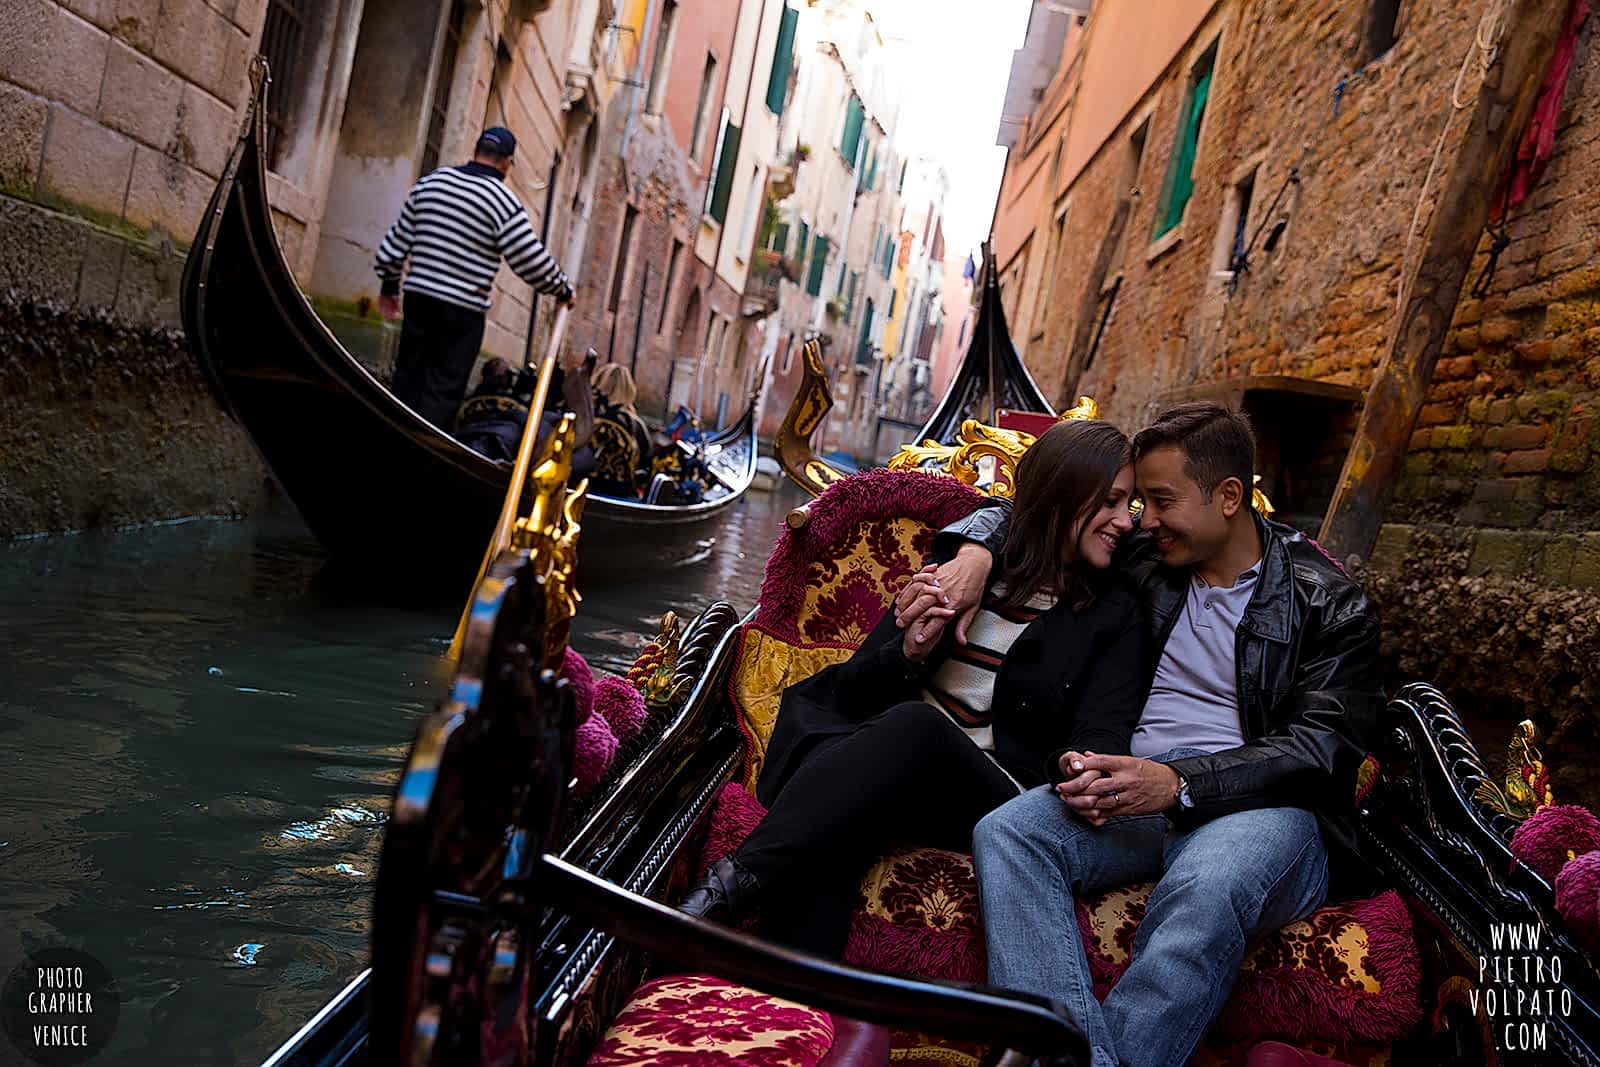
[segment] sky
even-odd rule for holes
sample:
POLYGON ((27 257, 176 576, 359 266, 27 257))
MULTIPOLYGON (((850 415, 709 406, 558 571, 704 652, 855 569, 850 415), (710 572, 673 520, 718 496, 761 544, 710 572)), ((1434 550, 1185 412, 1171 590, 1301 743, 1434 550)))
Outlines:
POLYGON ((951 182, 944 220, 947 254, 951 259, 976 248, 987 235, 1006 159, 1006 150, 995 143, 1013 52, 1023 44, 1031 0, 868 0, 868 6, 887 34, 903 39, 902 108, 895 137, 904 156, 928 154, 943 161, 951 182))

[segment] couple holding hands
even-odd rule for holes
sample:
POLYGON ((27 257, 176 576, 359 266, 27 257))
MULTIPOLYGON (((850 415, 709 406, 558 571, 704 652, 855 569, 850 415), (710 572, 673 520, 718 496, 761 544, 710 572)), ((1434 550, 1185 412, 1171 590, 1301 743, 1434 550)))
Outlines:
POLYGON ((936 564, 915 575, 853 657, 786 690, 756 794, 770 814, 684 898, 683 910, 729 924, 759 914, 764 935, 821 955, 840 955, 861 876, 891 842, 973 851, 991 983, 1060 1001, 1089 1038, 1095 1067, 1164 1067, 1186 1063, 1225 1004, 1249 945, 1312 911, 1361 874, 1350 799, 1381 708, 1377 617, 1358 585, 1299 531, 1264 519, 1251 507, 1255 444, 1245 416, 1214 403, 1171 408, 1131 440, 1105 421, 1063 421, 1041 436, 1019 462, 1014 502, 981 507, 936 536, 936 564), (1096 1001, 1074 900, 1133 882, 1155 882, 1125 973, 1102 1004, 1096 1001))

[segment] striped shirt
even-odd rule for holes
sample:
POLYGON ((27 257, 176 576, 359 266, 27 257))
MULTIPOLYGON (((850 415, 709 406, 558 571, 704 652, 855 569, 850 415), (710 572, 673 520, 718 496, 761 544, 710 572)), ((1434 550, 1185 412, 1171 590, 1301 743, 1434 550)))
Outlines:
POLYGON ((381 241, 375 260, 385 293, 397 292, 404 264, 411 259, 403 290, 482 311, 489 309, 491 289, 502 257, 519 276, 540 292, 559 296, 568 284, 566 276, 535 233, 525 209, 493 168, 477 163, 438 169, 423 177, 410 191, 399 217, 381 241))
MULTIPOLYGON (((977 613, 968 627, 966 645, 953 644, 949 655, 935 671, 922 695, 924 700, 941 709, 984 751, 993 756, 992 710, 994 686, 1000 666, 1011 647, 1027 626, 1055 604, 1055 596, 1039 593, 1021 607, 1000 609, 991 598, 977 613)), ((996 590, 995 599, 1004 593, 996 590)))

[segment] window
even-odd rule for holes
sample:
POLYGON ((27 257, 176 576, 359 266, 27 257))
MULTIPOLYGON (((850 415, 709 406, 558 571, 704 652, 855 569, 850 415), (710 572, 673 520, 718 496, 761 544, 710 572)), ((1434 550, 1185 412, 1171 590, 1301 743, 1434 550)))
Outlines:
POLYGON ((789 245, 790 226, 787 220, 780 220, 773 227, 769 236, 768 248, 776 252, 781 256, 787 256, 789 245))
POLYGON ((1364 37, 1363 63, 1370 62, 1384 55, 1391 50, 1397 41, 1397 26, 1402 0, 1373 0, 1368 11, 1364 37))
POLYGON ((747 250, 751 248, 757 219, 757 212, 761 205, 761 184, 759 167, 752 166, 751 175, 747 189, 745 215, 738 239, 736 256, 741 259, 746 259, 750 255, 747 250))
POLYGON ((625 205, 620 237, 614 262, 608 308, 612 312, 616 312, 619 306, 621 293, 631 253, 632 234, 637 212, 631 205, 625 205))
POLYGON ((716 153, 716 160, 713 170, 714 178, 710 188, 710 199, 707 209, 708 213, 720 224, 725 222, 731 194, 742 131, 740 127, 732 125, 725 107, 723 114, 723 127, 716 153))
POLYGON ((1250 214, 1256 171, 1252 170, 1245 178, 1235 184, 1230 194, 1230 206, 1233 217, 1231 244, 1226 269, 1233 270, 1242 262, 1248 247, 1249 238, 1248 234, 1250 214))
POLYGON ((863 152, 863 158, 868 160, 866 172, 864 178, 864 187, 871 192, 875 187, 875 183, 880 145, 873 144, 869 141, 870 149, 863 152))
POLYGON ((705 61, 690 141, 690 160, 697 162, 701 160, 704 150, 709 117, 708 113, 716 77, 716 58, 708 53, 705 61))
POLYGON ((819 234, 814 236, 813 241, 811 265, 806 284, 806 292, 812 296, 820 296, 823 276, 825 271, 829 246, 829 241, 827 237, 819 234))
POLYGON ((265 20, 260 50, 268 62, 271 77, 266 108, 266 156, 269 169, 277 170, 285 153, 290 116, 298 97, 298 59, 303 54, 306 22, 310 0, 269 0, 265 20))
POLYGON ((681 241, 673 239, 666 275, 665 284, 662 295, 657 327, 658 334, 664 330, 680 256, 683 245, 681 241))
POLYGON ((425 174, 437 168, 440 162, 444 135, 449 114, 450 95, 455 72, 456 59, 459 52, 466 11, 463 0, 452 0, 431 99, 426 140, 424 146, 420 173, 425 174))
POLYGON ((859 280, 859 273, 852 270, 849 274, 849 281, 846 298, 844 318, 848 320, 852 314, 857 287, 859 280))
POLYGON ((897 238, 891 235, 886 238, 881 266, 883 275, 886 279, 892 276, 894 262, 896 257, 897 238))
POLYGON ((840 152, 849 168, 855 167, 861 139, 864 116, 863 106, 858 96, 852 95, 848 101, 840 144, 840 152))
POLYGON ((775 116, 781 116, 784 110, 793 62, 793 52, 798 13, 796 9, 784 6, 766 94, 766 106, 775 116))
POLYGON ((872 346, 871 342, 874 314, 874 305, 870 297, 865 300, 864 318, 857 351, 856 362, 858 366, 870 365, 872 358, 872 346))
POLYGON ((1152 239, 1159 238, 1176 227, 1183 217, 1193 190, 1193 175, 1199 136, 1207 105, 1216 55, 1214 43, 1195 65, 1191 73, 1188 92, 1169 163, 1162 196, 1158 207, 1152 239))
POLYGON ((783 358, 780 371, 781 375, 787 376, 792 370, 796 346, 795 334, 791 331, 786 338, 783 358))
POLYGON ((796 270, 803 277, 808 259, 810 235, 809 225, 802 219, 799 225, 796 255, 797 261, 796 270))
POLYGON ((676 0, 666 0, 656 31, 656 38, 646 100, 646 112, 654 114, 661 112, 666 90, 678 7, 676 0))
POLYGON ((893 288, 890 294, 891 298, 886 318, 894 319, 897 306, 898 290, 893 288))

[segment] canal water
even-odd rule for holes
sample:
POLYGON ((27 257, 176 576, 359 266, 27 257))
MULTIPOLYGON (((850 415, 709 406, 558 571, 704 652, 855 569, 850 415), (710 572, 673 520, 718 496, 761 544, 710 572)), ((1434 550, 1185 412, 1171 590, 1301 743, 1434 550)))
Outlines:
MULTIPOLYGON (((123 1003, 114 1041, 95 1062, 138 1064, 258 1063, 366 963, 367 925, 384 813, 417 716, 440 699, 447 683, 440 661, 455 621, 452 609, 380 605, 352 596, 327 574, 318 544, 290 512, 245 522, 201 521, 0 545, 0 981, 30 951, 69 946, 95 956, 116 977, 123 1003)), ((599 670, 625 667, 668 607, 689 616, 719 597, 743 611, 755 601, 766 556, 797 491, 787 487, 776 493, 747 493, 705 559, 642 583, 585 590, 573 642, 599 670)), ((16 1056, 0 1035, 0 1064, 16 1056)))

